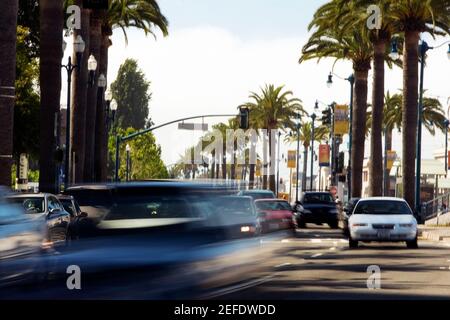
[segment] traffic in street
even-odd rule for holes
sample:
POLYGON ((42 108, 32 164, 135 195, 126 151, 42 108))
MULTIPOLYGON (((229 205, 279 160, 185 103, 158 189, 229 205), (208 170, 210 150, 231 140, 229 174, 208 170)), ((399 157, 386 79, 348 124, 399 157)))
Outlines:
POLYGON ((430 241, 420 238, 420 228, 412 211, 403 199, 385 198, 367 198, 354 202, 352 211, 338 203, 329 192, 304 192, 298 202, 291 204, 281 199, 246 195, 235 185, 166 180, 160 181, 82 185, 70 188, 61 196, 34 194, 12 195, 7 191, 0 201, 1 239, 0 298, 5 299, 272 299, 423 299, 447 299, 450 294, 450 243, 430 241), (71 218, 67 224, 58 224, 58 237, 54 238, 55 220, 64 222, 67 216, 71 218), (61 243, 61 232, 65 235, 65 241, 61 243), (49 209, 49 203, 57 208, 49 209))

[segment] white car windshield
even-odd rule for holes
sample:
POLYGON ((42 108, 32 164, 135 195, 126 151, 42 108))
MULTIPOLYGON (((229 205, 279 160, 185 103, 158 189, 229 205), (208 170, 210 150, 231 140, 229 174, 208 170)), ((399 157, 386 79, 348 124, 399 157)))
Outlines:
POLYGON ((354 214, 368 214, 389 215, 393 215, 412 214, 411 210, 406 203, 401 201, 396 201, 385 200, 381 201, 360 201, 354 211, 354 214))

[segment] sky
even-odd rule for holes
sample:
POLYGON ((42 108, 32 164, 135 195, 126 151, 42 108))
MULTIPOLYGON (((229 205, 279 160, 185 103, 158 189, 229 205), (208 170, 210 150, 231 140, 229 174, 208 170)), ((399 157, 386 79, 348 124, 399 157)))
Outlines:
MULTIPOLYGON (((132 28, 128 32, 129 42, 126 46, 121 29, 114 30, 109 59, 109 83, 114 80, 120 65, 127 58, 135 58, 151 84, 152 99, 149 105, 150 116, 156 125, 176 119, 195 115, 210 114, 235 114, 239 105, 247 101, 250 91, 257 91, 266 84, 283 85, 302 101, 304 107, 308 112, 312 111, 317 99, 321 108, 333 101, 344 104, 349 102, 349 82, 335 78, 332 88, 327 88, 326 81, 334 61, 329 59, 298 64, 301 50, 308 37, 307 27, 316 9, 327 1, 315 0, 159 0, 161 9, 169 21, 169 36, 164 38, 158 31, 156 39, 132 28)), ((429 95, 439 98, 447 110, 450 88, 448 78, 450 66, 446 53, 448 46, 430 51, 425 74, 425 86, 429 95)), ((186 148, 194 144, 200 136, 200 132, 178 130, 176 124, 154 131, 157 141, 162 146, 162 157, 166 165, 174 164, 186 148)), ((444 147, 444 136, 439 133, 433 137, 424 130, 423 158, 433 158, 433 152, 444 147)), ((386 71, 385 88, 393 93, 402 88, 402 71, 398 68, 386 71)), ((352 71, 350 62, 341 61, 334 66, 334 73, 346 78, 352 71)), ((393 148, 401 155, 401 137, 398 133, 394 137, 393 148)), ((439 38, 435 40, 425 37, 431 47, 450 39, 439 38)), ((210 126, 227 118, 204 119, 210 126)), ((282 154, 294 147, 282 145, 282 154)), ((280 168, 282 176, 288 172, 282 163, 280 168)), ((369 78, 369 102, 371 98, 371 72, 369 78)), ((369 146, 367 142, 364 154, 368 155, 369 146)))

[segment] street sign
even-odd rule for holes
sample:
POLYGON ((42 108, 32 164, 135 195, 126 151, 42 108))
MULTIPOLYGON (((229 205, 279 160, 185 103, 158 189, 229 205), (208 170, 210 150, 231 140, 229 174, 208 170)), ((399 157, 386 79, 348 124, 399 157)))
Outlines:
POLYGON ((183 122, 178 124, 178 129, 182 130, 201 131, 208 131, 208 124, 204 123, 185 123, 183 122))

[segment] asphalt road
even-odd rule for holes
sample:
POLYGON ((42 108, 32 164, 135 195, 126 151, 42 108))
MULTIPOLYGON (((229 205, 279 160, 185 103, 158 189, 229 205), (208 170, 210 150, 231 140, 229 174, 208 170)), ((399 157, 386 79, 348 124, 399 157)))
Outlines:
POLYGON ((359 249, 349 249, 347 241, 343 236, 341 230, 333 230, 325 226, 308 225, 307 229, 298 230, 295 237, 291 234, 277 233, 255 239, 239 240, 198 248, 195 253, 196 259, 190 262, 175 266, 165 266, 151 270, 147 268, 143 270, 119 270, 113 273, 104 273, 90 277, 83 275, 81 291, 68 291, 64 278, 32 288, 14 288, 4 292, 3 298, 12 299, 94 299, 242 299, 246 300, 301 299, 450 299, 450 244, 441 243, 424 240, 419 240, 419 249, 407 249, 405 243, 361 244, 359 249), (366 269, 372 265, 380 266, 380 289, 368 289, 367 282, 369 275, 366 269))
POLYGON ((222 289, 209 297, 216 299, 407 299, 450 299, 450 244, 419 240, 419 249, 407 249, 405 243, 362 243, 358 249, 349 249, 347 242, 339 230, 332 230, 327 227, 308 225, 308 228, 299 230, 296 238, 268 242, 264 245, 272 248, 270 259, 266 259, 264 264, 267 269, 261 275, 259 279, 253 279, 233 287, 229 291, 222 289), (369 276, 367 267, 376 264, 380 269, 380 288, 369 289, 367 283, 369 276))

